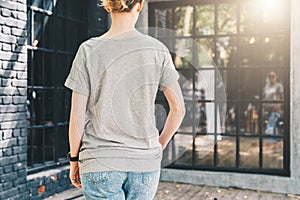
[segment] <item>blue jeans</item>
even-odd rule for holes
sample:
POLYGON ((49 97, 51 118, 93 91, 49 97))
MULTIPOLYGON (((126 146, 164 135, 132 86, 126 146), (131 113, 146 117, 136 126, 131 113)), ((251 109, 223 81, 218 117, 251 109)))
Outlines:
POLYGON ((100 199, 113 200, 152 200, 155 195, 159 181, 160 174, 160 170, 156 171, 150 172, 120 172, 116 171, 102 172, 92 172, 81 174, 81 183, 83 187, 83 193, 86 200, 96 200, 100 199))

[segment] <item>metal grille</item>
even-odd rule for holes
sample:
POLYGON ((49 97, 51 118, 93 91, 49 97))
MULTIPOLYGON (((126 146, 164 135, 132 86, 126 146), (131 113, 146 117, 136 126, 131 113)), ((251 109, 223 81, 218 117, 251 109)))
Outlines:
MULTIPOLYGON (((173 168, 254 173, 270 174, 286 176, 290 175, 289 128, 289 106, 290 98, 289 85, 290 61, 289 57, 290 53, 289 46, 290 35, 289 26, 289 14, 290 2, 285 0, 270 1, 266 0, 224 0, 220 1, 194 0, 163 2, 149 3, 149 21, 150 27, 166 28, 175 30, 178 34, 171 36, 153 35, 176 50, 180 44, 186 45, 184 49, 193 62, 201 65, 204 57, 186 42, 189 38, 195 40, 200 47, 210 54, 216 66, 212 67, 201 67, 200 71, 210 70, 211 71, 218 70, 222 77, 226 88, 227 106, 224 129, 217 131, 218 103, 215 99, 207 99, 204 90, 196 87, 196 72, 189 62, 174 55, 174 62, 178 70, 186 79, 191 81, 191 88, 182 88, 183 94, 193 91, 191 102, 197 101, 199 107, 195 109, 187 107, 189 100, 185 99, 186 107, 200 113, 194 113, 190 120, 194 120, 195 115, 200 116, 200 122, 192 127, 190 131, 178 130, 173 139, 181 135, 196 136, 193 140, 192 146, 186 150, 184 154, 169 167, 173 168), (205 110, 209 105, 213 106, 215 111, 214 115, 215 127, 210 132, 207 128, 207 114, 205 110), (213 138, 215 144, 209 153, 204 156, 200 156, 205 146, 201 145, 207 136, 213 138), (271 79, 272 74, 277 77, 276 85, 271 79), (195 93, 201 94, 198 98, 195 93)), ((217 91, 217 83, 215 79, 215 91, 217 91)), ((185 147, 173 147, 177 148, 187 148, 185 147)))
POLYGON ((72 61, 79 44, 87 37, 85 3, 78 0, 27 0, 28 7, 27 11, 28 21, 28 47, 28 98, 27 102, 28 106, 28 165, 29 173, 66 163, 66 154, 68 150, 68 124, 70 105, 70 91, 66 90, 63 84, 71 66, 72 61))

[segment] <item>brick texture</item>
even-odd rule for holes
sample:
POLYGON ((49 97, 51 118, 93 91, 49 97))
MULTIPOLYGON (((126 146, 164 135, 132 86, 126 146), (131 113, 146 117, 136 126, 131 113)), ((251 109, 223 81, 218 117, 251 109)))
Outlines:
POLYGON ((18 1, 0 0, 0 122, 0 199, 30 199, 27 181, 27 174, 26 170, 27 164, 27 134, 21 135, 21 132, 26 131, 27 121, 26 117, 27 81, 27 73, 26 24, 27 17, 26 8, 26 1, 18 1))

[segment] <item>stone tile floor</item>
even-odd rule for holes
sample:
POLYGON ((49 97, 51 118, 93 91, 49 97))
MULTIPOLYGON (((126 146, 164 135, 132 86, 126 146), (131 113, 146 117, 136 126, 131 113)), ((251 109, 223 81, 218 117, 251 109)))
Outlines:
MULTIPOLYGON (((300 196, 292 195, 277 194, 257 191, 236 189, 230 188, 222 188, 196 185, 175 183, 165 182, 160 182, 157 193, 154 200, 286 200, 299 200, 300 196)), ((45 199, 48 200, 85 200, 80 189, 73 188, 45 199)))

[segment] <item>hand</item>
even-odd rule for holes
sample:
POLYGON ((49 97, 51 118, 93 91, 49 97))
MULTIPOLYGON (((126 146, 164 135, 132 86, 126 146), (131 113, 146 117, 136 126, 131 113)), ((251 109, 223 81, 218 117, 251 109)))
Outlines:
POLYGON ((73 185, 78 188, 80 188, 78 189, 82 188, 82 186, 80 180, 80 175, 79 170, 78 161, 76 162, 70 162, 70 170, 69 177, 71 181, 72 185, 73 185))

